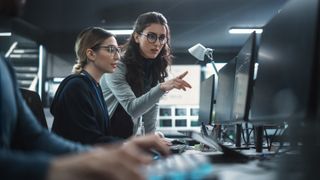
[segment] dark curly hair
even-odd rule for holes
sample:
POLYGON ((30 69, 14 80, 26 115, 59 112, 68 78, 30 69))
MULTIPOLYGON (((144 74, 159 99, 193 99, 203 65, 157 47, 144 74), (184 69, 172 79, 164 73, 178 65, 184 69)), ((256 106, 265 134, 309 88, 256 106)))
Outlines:
POLYGON ((173 57, 171 53, 170 42, 170 30, 165 17, 161 13, 155 12, 148 12, 140 15, 137 19, 134 25, 134 31, 128 41, 124 46, 125 53, 122 59, 127 68, 126 79, 133 91, 137 97, 143 94, 144 81, 144 77, 143 58, 139 51, 139 44, 135 42, 134 38, 134 34, 137 33, 139 34, 143 32, 143 30, 152 24, 157 23, 155 24, 160 24, 164 26, 167 32, 166 37, 167 35, 167 41, 162 48, 158 56, 154 59, 150 70, 152 74, 152 78, 151 87, 155 86, 160 82, 164 82, 164 80, 168 75, 167 70, 167 66, 171 64, 173 57))

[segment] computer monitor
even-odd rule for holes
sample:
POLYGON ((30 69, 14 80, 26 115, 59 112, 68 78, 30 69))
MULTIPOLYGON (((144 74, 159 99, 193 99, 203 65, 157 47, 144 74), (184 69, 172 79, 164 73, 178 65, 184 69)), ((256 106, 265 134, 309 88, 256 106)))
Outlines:
POLYGON ((294 0, 296 1, 289 1, 281 10, 263 29, 257 60, 259 65, 258 71, 253 93, 253 98, 251 106, 251 111, 249 121, 256 125, 272 125, 284 122, 293 122, 292 124, 298 124, 307 117, 312 106, 314 86, 312 79, 318 75, 314 74, 314 69, 318 64, 318 58, 316 58, 316 52, 320 51, 319 46, 316 45, 319 31, 318 27, 319 23, 318 15, 319 9, 318 1, 314 0, 306 1, 294 0))
POLYGON ((303 150, 294 156, 287 157, 279 167, 280 174, 279 179, 314 179, 320 176, 319 165, 319 134, 320 136, 319 122, 320 72, 320 15, 320 6, 319 0, 309 0, 305 1, 297 0, 290 0, 280 11, 263 29, 258 57, 259 66, 253 94, 253 99, 249 121, 259 125, 274 124, 280 123, 284 121, 288 123, 289 136, 291 140, 296 140, 302 137, 299 149, 303 150), (293 175, 289 175, 292 170, 296 170, 293 175))
POLYGON ((232 112, 234 96, 234 82, 235 78, 236 62, 236 58, 230 60, 224 67, 219 70, 218 82, 215 111, 215 118, 213 123, 216 124, 229 124, 233 123, 231 114, 232 112))
POLYGON ((316 83, 313 79, 318 78, 317 70, 319 61, 318 56, 319 48, 318 44, 319 32, 319 2, 315 0, 306 1, 292 0, 287 3, 281 10, 265 27, 262 35, 257 59, 259 66, 254 88, 249 121, 254 124, 257 129, 256 147, 261 151, 263 126, 276 125, 280 125, 284 122, 288 123, 291 144, 296 144, 301 137, 301 131, 305 126, 306 120, 315 114, 317 92, 316 83))
POLYGON ((218 88, 217 97, 216 116, 215 123, 224 125, 229 124, 237 124, 236 133, 236 146, 241 148, 241 140, 242 122, 247 121, 250 107, 250 101, 252 93, 253 83, 254 66, 256 58, 256 34, 257 33, 253 32, 243 46, 234 60, 230 61, 226 66, 222 68, 219 72, 218 88))
MULTIPOLYGON (((254 70, 256 58, 256 49, 257 51, 256 42, 256 34, 257 33, 253 32, 243 46, 236 57, 237 58, 236 63, 235 77, 234 88, 234 97, 232 111, 232 115, 231 121, 237 124, 236 127, 236 134, 235 143, 236 147, 241 147, 242 122, 247 122, 249 113, 253 86, 254 70)), ((247 141, 249 141, 249 133, 247 129, 247 141)))
POLYGON ((236 63, 235 77, 234 86, 234 92, 232 114, 231 120, 237 122, 243 122, 248 120, 248 116, 250 108, 251 97, 252 95, 253 83, 254 67, 256 59, 256 34, 257 33, 253 32, 245 43, 236 57, 237 58, 236 63))
POLYGON ((201 82, 200 87, 200 92, 199 113, 198 124, 201 125, 207 125, 212 121, 214 101, 214 92, 215 76, 213 75, 201 82))

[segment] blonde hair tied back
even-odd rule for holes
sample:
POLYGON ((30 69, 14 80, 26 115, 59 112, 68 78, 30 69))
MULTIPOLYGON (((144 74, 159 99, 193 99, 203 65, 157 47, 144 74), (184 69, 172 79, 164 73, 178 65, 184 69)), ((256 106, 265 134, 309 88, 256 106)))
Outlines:
POLYGON ((81 61, 78 59, 77 61, 76 59, 76 64, 73 65, 72 72, 74 74, 80 74, 84 67, 86 63, 87 62, 81 61))
POLYGON ((108 38, 114 35, 102 28, 98 27, 88 27, 81 31, 78 36, 76 40, 74 49, 77 57, 76 64, 74 64, 72 71, 73 74, 80 74, 81 72, 88 63, 88 59, 86 54, 86 50, 89 49, 93 49, 95 52, 95 48, 99 46, 101 44, 108 38))

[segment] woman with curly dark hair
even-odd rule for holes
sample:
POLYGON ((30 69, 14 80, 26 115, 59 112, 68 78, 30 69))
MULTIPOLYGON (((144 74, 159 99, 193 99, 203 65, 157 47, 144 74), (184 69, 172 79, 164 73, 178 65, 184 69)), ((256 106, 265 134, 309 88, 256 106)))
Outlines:
POLYGON ((168 76, 167 67, 171 64, 172 56, 170 46, 170 30, 166 19, 161 13, 155 12, 147 12, 138 17, 134 25, 134 31, 124 47, 124 53, 118 66, 114 73, 110 74, 105 74, 102 78, 100 82, 105 100, 107 104, 111 119, 111 135, 126 138, 136 133, 141 120, 144 124, 146 133, 155 132, 155 127, 158 109, 158 103, 160 98, 167 92, 173 89, 182 89, 191 88, 190 84, 183 80, 187 72, 182 74, 177 77, 167 81, 164 80, 168 76))

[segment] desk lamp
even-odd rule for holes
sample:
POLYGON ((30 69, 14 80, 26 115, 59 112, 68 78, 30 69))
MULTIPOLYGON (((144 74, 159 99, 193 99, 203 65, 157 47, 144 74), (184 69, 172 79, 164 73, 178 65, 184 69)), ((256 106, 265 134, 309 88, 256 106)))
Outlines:
POLYGON ((194 57, 200 61, 204 61, 205 54, 209 59, 210 59, 212 64, 215 71, 215 73, 218 77, 218 71, 213 60, 213 52, 214 50, 209 48, 205 48, 202 44, 199 43, 197 44, 192 47, 188 49, 189 53, 193 55, 194 57))

